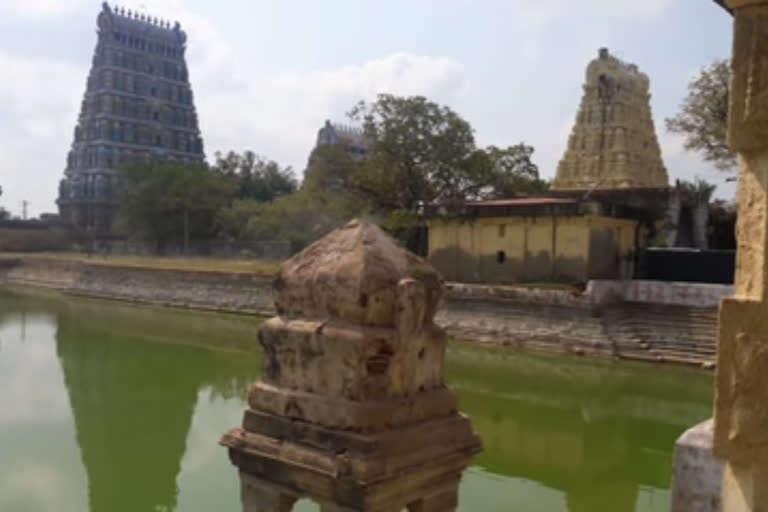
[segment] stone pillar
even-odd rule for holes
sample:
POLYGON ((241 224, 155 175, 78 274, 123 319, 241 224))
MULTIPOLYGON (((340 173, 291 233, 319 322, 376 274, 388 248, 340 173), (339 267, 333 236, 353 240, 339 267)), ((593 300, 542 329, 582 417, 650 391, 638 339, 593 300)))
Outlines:
POLYGON ((697 249, 708 249, 708 232, 709 210, 709 204, 708 199, 701 198, 697 198, 697 202, 693 208, 692 214, 693 218, 693 234, 694 244, 697 249))
POLYGON ((666 245, 669 247, 675 247, 677 243, 678 227, 680 220, 681 200, 681 196, 679 188, 675 187, 670 193, 667 207, 664 231, 666 245))
POLYGON ((734 297, 723 300, 720 308, 715 408, 714 449, 716 455, 725 461, 722 495, 722 509, 729 512, 768 511, 768 217, 768 7, 768 0, 728 0, 727 4, 734 12, 734 35, 728 136, 731 147, 739 153, 740 165, 738 198, 737 257, 734 297))
POLYGON ((432 322, 443 292, 442 280, 432 267, 400 246, 376 226, 353 220, 282 264, 272 290, 278 316, 267 321, 258 332, 264 355, 261 380, 252 387, 242 425, 222 437, 233 464, 239 468, 244 512, 289 512, 298 499, 307 497, 320 504, 322 512, 443 512, 455 511, 461 474, 482 446, 468 418, 458 412, 456 394, 443 383, 446 333, 432 322))
POLYGON ((713 420, 709 419, 685 432, 678 440, 675 447, 672 485, 671 512, 721 512, 721 484, 723 477, 723 469, 721 461, 717 460, 712 452, 713 420))

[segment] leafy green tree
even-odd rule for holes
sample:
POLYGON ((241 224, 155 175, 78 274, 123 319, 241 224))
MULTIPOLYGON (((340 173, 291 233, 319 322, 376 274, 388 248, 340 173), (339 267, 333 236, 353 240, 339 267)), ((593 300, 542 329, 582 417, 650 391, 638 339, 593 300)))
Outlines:
POLYGON ((349 218, 340 214, 332 195, 322 194, 307 188, 303 188, 294 194, 283 196, 266 205, 260 215, 250 218, 247 228, 248 236, 254 239, 269 240, 280 239, 289 241, 294 252, 300 250, 310 243, 346 222, 349 218))
POLYGON ((332 215, 340 217, 354 217, 369 213, 373 207, 367 195, 359 192, 358 182, 361 178, 361 173, 366 172, 360 161, 354 159, 347 154, 342 147, 335 145, 320 145, 312 151, 301 188, 306 197, 312 197, 315 202, 331 210, 332 215))
POLYGON ((360 102, 350 113, 350 117, 361 124, 370 145, 368 157, 361 162, 363 169, 350 184, 371 200, 379 209, 415 211, 417 206, 423 202, 461 199, 474 195, 488 184, 482 174, 488 168, 478 164, 474 136, 471 126, 450 108, 436 104, 420 96, 404 97, 382 94, 372 103, 360 102))
POLYGON ((718 168, 725 171, 734 171, 736 164, 736 156, 726 141, 728 108, 729 86, 731 70, 728 60, 717 60, 702 69, 699 74, 688 84, 688 93, 681 106, 680 111, 673 117, 665 120, 667 128, 670 132, 685 135, 684 148, 700 153, 706 161, 713 163, 718 168))
POLYGON ((697 177, 693 182, 685 180, 680 181, 678 185, 680 190, 686 195, 696 199, 700 203, 708 204, 717 187, 716 185, 708 182, 697 177))
POLYGON ((182 239, 186 253, 189 248, 190 235, 210 237, 214 234, 216 213, 224 206, 233 192, 233 183, 202 165, 187 165, 172 163, 134 162, 118 168, 119 200, 116 224, 119 230, 132 237, 154 240, 161 251, 168 241, 182 239))
POLYGON ((224 236, 229 240, 235 242, 241 242, 249 238, 252 234, 252 223, 257 222, 259 218, 264 212, 267 207, 268 203, 251 199, 235 199, 231 205, 221 208, 217 214, 217 222, 220 234, 224 236))
POLYGON ((549 183, 539 178, 538 166, 532 162, 531 157, 534 151, 533 147, 521 143, 507 148, 499 148, 495 146, 490 146, 485 149, 491 168, 493 190, 491 194, 496 197, 510 197, 543 193, 549 189, 549 183))
POLYGON ((343 188, 366 199, 370 206, 369 211, 383 217, 385 226, 395 230, 418 222, 418 208, 425 203, 460 201, 468 199, 532 192, 546 187, 538 178, 538 170, 531 160, 533 148, 522 143, 502 149, 492 146, 485 150, 477 148, 472 128, 469 123, 448 107, 439 105, 420 96, 402 97, 382 93, 374 103, 360 102, 350 113, 351 119, 362 124, 369 147, 368 157, 352 164, 353 171, 341 179, 343 188))
MULTIPOLYGON (((218 220, 221 231, 231 239, 289 239, 296 250, 353 217, 373 218, 409 243, 420 233, 420 208, 427 203, 534 193, 546 190, 547 183, 539 179, 538 168, 532 161, 533 148, 522 143, 505 148, 492 146, 486 149, 477 148, 471 125, 450 109, 418 96, 410 97, 380 95, 374 103, 360 102, 350 113, 350 117, 362 125, 368 149, 365 159, 353 158, 339 145, 320 145, 312 152, 301 188, 293 194, 291 187, 267 186, 261 189, 278 193, 253 193, 240 186, 238 197, 264 201, 236 201, 219 212, 218 220)), ((248 151, 241 155, 230 151, 227 155, 217 154, 215 168, 218 173, 242 184, 250 179, 259 183, 286 183, 290 173, 248 151)))
POLYGON ((262 157, 248 150, 240 154, 230 151, 225 155, 220 152, 215 153, 215 159, 214 170, 230 178, 237 184, 235 194, 238 199, 252 199, 260 201, 271 201, 279 197, 295 192, 297 188, 297 180, 291 167, 282 167, 276 162, 262 157))

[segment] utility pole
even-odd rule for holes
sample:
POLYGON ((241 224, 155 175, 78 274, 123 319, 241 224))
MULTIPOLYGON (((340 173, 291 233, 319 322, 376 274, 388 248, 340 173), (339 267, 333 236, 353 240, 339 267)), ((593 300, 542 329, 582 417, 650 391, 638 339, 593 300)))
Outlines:
POLYGON ((22 218, 23 220, 27 220, 27 210, 28 202, 27 200, 23 200, 22 203, 22 208, 23 206, 22 213, 22 218))

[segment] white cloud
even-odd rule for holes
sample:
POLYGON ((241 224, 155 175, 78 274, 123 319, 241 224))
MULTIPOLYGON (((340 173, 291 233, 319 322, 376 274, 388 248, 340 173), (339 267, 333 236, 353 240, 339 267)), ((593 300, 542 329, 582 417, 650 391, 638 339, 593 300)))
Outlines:
POLYGON ((673 5, 674 0, 632 0, 620 2, 613 0, 584 0, 577 2, 570 0, 517 0, 519 15, 517 21, 520 25, 531 29, 540 30, 553 23, 582 16, 595 17, 599 16, 602 23, 609 23, 609 19, 624 19, 634 17, 653 17, 662 14, 673 5))
POLYGON ((79 8, 90 3, 85 0, 4 0, 0 6, 0 13, 7 13, 29 18, 44 18, 53 17, 75 11, 79 8))
POLYGON ((75 66, 64 61, 45 58, 24 58, 6 53, 0 52, 0 67, 10 79, 0 81, 0 111, 7 112, 6 121, 0 127, 0 184, 3 188, 3 195, 0 199, 0 204, 18 214, 23 200, 29 200, 30 215, 52 210, 58 183, 62 173, 77 114, 77 109, 84 90, 87 71, 87 66, 75 66))
POLYGON ((251 149, 302 171, 317 131, 326 118, 342 121, 346 112, 361 99, 372 99, 377 93, 420 94, 445 101, 466 90, 464 71, 460 63, 451 58, 426 56, 407 53, 396 53, 335 69, 315 71, 289 69, 275 74, 263 75, 242 56, 207 19, 194 12, 183 9, 179 0, 166 0, 166 4, 157 7, 159 14, 182 18, 191 43, 188 54, 188 63, 207 152, 210 159, 215 150, 251 149))
POLYGON ((316 132, 326 117, 342 121, 345 112, 361 99, 372 99, 377 93, 418 94, 445 99, 460 93, 465 88, 462 67, 452 59, 427 57, 401 53, 330 71, 306 72, 295 71, 255 78, 243 87, 238 89, 235 94, 221 90, 202 76, 196 87, 202 127, 206 136, 208 148, 253 148, 258 151, 268 151, 270 157, 291 163, 300 170, 313 144, 316 132))

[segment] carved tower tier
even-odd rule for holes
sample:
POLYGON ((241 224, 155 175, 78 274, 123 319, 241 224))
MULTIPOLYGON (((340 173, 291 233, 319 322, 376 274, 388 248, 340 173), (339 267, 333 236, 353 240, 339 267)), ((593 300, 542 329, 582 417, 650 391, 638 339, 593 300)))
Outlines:
POLYGON ((129 10, 111 7, 105 2, 97 18, 98 38, 73 141, 59 189, 58 205, 63 219, 79 229, 102 233, 110 232, 117 194, 114 170, 120 164, 134 160, 168 160, 191 163, 202 163, 204 159, 202 143, 185 60, 186 35, 177 22, 173 24, 129 10))
POLYGON ((625 63, 610 54, 607 49, 601 48, 597 58, 589 63, 586 73, 586 81, 579 111, 563 157, 558 166, 553 188, 566 190, 571 189, 659 188, 668 186, 667 172, 663 163, 651 113, 648 77, 634 65, 625 63))

